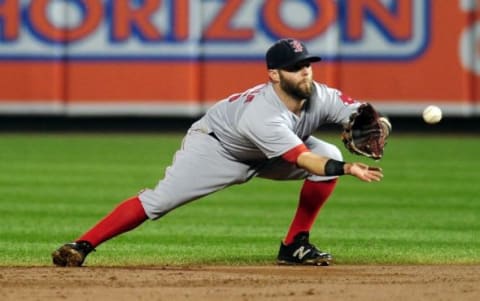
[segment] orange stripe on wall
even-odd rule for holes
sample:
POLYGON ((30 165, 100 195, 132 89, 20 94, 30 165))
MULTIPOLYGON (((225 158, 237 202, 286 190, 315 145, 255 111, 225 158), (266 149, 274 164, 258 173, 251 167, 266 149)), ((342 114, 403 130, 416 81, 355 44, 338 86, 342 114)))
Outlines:
POLYGON ((153 62, 141 63, 124 63, 120 62, 110 63, 98 63, 76 62, 67 64, 47 62, 40 63, 28 62, 14 62, 10 63, 0 63, 0 101, 20 101, 25 102, 50 100, 59 102, 66 100, 73 102, 120 102, 135 100, 140 100, 144 102, 153 101, 157 102, 177 100, 184 102, 189 101, 194 102, 199 100, 199 83, 198 78, 199 66, 193 63, 157 63, 153 62))
POLYGON ((0 65, 0 101, 15 101, 19 100, 23 102, 28 102, 38 100, 44 101, 49 100, 52 102, 60 102, 63 98, 64 75, 65 69, 64 64, 56 63, 12 62, 2 62, 0 65))
MULTIPOLYGON (((195 102, 218 100, 237 92, 241 92, 255 85, 269 81, 264 63, 213 62, 202 66, 191 63, 143 63, 82 63, 70 63, 67 68, 61 64, 43 63, 0 63, 0 101, 15 100, 30 102, 35 100, 61 102, 64 98, 70 102, 116 102, 121 103, 135 101, 162 103, 166 101, 195 102)), ((340 89, 357 99, 394 100, 404 100, 410 102, 423 99, 452 100, 468 99, 468 74, 462 71, 456 61, 448 60, 441 64, 434 60, 429 60, 419 63, 384 64, 354 63, 340 66, 334 63, 322 62, 314 65, 315 80, 340 89), (414 71, 418 68, 430 69, 429 73, 414 71), (441 74, 441 77, 433 78, 434 73, 441 74), (431 73, 432 78, 426 76, 431 73)))
POLYGON ((235 93, 241 92, 258 84, 264 83, 268 81, 267 69, 264 63, 244 62, 211 62, 202 66, 201 79, 202 99, 207 101, 218 100, 225 98, 235 93))
POLYGON ((69 80, 68 99, 73 102, 96 102, 101 101, 122 102, 134 100, 161 102, 175 100, 196 102, 199 98, 198 65, 190 62, 182 63, 157 62, 133 63, 122 62, 96 63, 75 62, 69 64, 68 71, 69 80))

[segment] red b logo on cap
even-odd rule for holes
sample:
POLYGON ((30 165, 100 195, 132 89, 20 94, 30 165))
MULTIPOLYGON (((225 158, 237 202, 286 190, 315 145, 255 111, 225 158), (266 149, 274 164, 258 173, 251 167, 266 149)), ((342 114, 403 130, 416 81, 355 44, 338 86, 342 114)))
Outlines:
POLYGON ((294 51, 294 52, 298 53, 299 52, 303 52, 303 48, 302 44, 298 41, 296 40, 292 40, 291 42, 290 40, 290 45, 291 45, 294 51))

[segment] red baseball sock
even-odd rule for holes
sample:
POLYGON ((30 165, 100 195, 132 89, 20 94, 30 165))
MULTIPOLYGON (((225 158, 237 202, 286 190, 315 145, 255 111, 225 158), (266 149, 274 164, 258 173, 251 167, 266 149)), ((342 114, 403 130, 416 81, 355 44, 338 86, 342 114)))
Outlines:
POLYGON ((309 232, 321 208, 333 191, 336 185, 337 179, 326 181, 316 182, 305 180, 300 194, 300 198, 296 213, 288 232, 284 242, 286 244, 292 243, 295 236, 300 232, 306 231, 309 232))
POLYGON ((138 197, 133 197, 122 202, 109 214, 91 229, 75 241, 81 240, 90 242, 94 248, 103 242, 113 237, 133 229, 143 223, 148 218, 138 197))

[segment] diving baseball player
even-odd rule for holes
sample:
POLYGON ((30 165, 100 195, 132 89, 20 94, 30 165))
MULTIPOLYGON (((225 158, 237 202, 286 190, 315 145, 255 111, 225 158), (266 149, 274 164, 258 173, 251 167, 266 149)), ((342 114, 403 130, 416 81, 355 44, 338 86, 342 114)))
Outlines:
MULTIPOLYGON (((266 53, 266 59, 269 82, 230 96, 211 107, 203 117, 191 126, 165 174, 154 189, 145 189, 136 196, 122 202, 96 225, 73 242, 65 244, 52 253, 53 263, 58 266, 81 266, 88 254, 103 242, 138 226, 148 219, 155 220, 180 206, 232 185, 245 183, 255 176, 275 180, 304 180, 299 199, 297 210, 285 237, 281 242, 277 260, 277 264, 328 265, 333 261, 332 255, 321 251, 309 242, 309 234, 318 213, 334 189, 339 176, 352 175, 365 182, 380 181, 383 176, 381 169, 367 166, 361 163, 344 163, 340 150, 335 146, 312 136, 319 126, 326 123, 348 124, 366 114, 365 105, 343 95, 340 91, 313 81, 311 63, 322 60, 319 56, 310 55, 304 44, 294 39, 282 39, 273 44, 266 53)), ((362 144, 367 140, 366 152, 377 159, 383 152, 383 143, 390 130, 387 119, 369 118, 369 125, 362 124, 362 144)))

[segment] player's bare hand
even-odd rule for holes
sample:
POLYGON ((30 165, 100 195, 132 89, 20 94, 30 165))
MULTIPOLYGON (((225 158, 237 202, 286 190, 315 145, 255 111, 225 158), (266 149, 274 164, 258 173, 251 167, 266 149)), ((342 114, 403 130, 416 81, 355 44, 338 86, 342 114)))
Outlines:
POLYGON ((361 180, 366 182, 379 181, 383 178, 383 176, 382 169, 378 167, 372 167, 362 163, 354 162, 356 163, 346 163, 345 170, 346 174, 349 174, 356 177, 361 180))

